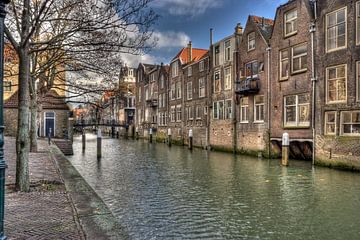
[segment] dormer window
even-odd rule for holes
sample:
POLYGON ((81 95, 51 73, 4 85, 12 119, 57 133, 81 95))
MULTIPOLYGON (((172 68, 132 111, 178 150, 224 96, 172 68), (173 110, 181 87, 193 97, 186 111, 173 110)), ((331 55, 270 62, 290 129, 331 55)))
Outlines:
POLYGON ((285 37, 287 37, 293 35, 297 33, 297 26, 298 28, 297 19, 297 11, 296 9, 288 11, 284 15, 284 27, 285 37))
POLYGON ((255 49, 255 32, 252 32, 248 34, 248 51, 250 51, 255 49))
POLYGON ((230 61, 231 59, 231 43, 229 39, 228 41, 226 41, 224 45, 225 47, 225 61, 230 61))
POLYGON ((172 70, 171 68, 172 77, 177 77, 178 75, 178 66, 177 62, 174 62, 171 66, 172 70))

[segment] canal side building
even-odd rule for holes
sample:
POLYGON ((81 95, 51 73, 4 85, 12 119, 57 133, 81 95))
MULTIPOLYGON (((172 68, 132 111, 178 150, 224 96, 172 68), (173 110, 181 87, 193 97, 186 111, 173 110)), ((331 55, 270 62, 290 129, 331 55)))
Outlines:
POLYGON ((158 107, 157 105, 158 113, 158 122, 157 126, 156 137, 157 141, 163 142, 166 141, 167 135, 168 118, 169 114, 168 104, 169 100, 169 66, 167 65, 161 64, 159 70, 158 69, 159 72, 157 81, 157 85, 158 89, 157 88, 158 96, 158 107))
MULTIPOLYGON (((193 133, 193 144, 194 146, 206 148, 208 145, 209 140, 207 139, 209 129, 208 106, 211 105, 209 96, 208 87, 210 77, 209 72, 209 55, 207 51, 203 56, 190 62, 183 68, 184 76, 184 83, 185 89, 184 98, 185 116, 184 133, 188 134, 191 129, 193 133)), ((188 144, 188 137, 185 137, 185 144, 188 144)))
POLYGON ((316 163, 334 166, 345 166, 350 169, 355 168, 360 170, 360 152, 359 148, 360 130, 360 1, 333 0, 335 1, 324 0, 317 1, 318 5, 316 34, 317 44, 316 52, 317 82, 317 91, 318 95, 316 107, 317 114, 316 121, 316 163))
POLYGON ((271 50, 271 91, 272 95, 271 100, 271 138, 273 154, 280 154, 282 143, 281 139, 284 132, 288 133, 290 137, 290 156, 299 159, 312 159, 312 154, 313 134, 311 125, 312 77, 311 60, 312 62, 311 38, 309 29, 312 23, 312 9, 311 2, 307 0, 293 0, 277 8, 272 35, 270 40, 271 50))
POLYGON ((270 103, 269 81, 270 73, 270 68, 269 63, 270 57, 269 40, 272 32, 273 20, 255 16, 249 16, 246 26, 244 30, 243 37, 238 47, 238 57, 239 77, 236 83, 237 103, 237 147, 238 151, 247 153, 256 154, 260 152, 264 154, 268 155, 269 143, 269 116, 268 107, 270 103))

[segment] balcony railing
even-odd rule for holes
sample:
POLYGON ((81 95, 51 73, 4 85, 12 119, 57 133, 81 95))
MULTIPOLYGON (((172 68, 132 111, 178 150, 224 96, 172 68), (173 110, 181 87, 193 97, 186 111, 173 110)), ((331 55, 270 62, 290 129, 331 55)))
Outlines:
POLYGON ((246 95, 258 93, 260 89, 260 79, 256 77, 251 77, 253 78, 249 78, 238 80, 236 83, 236 88, 235 92, 238 94, 246 95))

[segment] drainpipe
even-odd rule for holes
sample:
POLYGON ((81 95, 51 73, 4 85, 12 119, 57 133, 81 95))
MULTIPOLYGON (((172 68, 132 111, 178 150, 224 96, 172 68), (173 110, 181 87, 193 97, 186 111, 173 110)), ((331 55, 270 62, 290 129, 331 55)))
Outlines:
POLYGON ((268 157, 271 158, 271 117, 271 109, 270 105, 271 101, 271 89, 270 70, 270 66, 271 52, 271 48, 269 44, 267 48, 266 47, 267 55, 267 112, 268 130, 268 157))
POLYGON ((315 163, 315 153, 316 147, 315 149, 316 134, 316 130, 315 126, 316 120, 315 113, 316 115, 316 83, 317 81, 315 63, 315 45, 314 47, 315 42, 313 41, 315 41, 314 37, 316 30, 315 22, 312 22, 310 26, 311 42, 311 51, 312 57, 311 55, 312 67, 312 76, 311 80, 312 84, 312 122, 311 120, 312 128, 312 136, 313 140, 312 153, 312 160, 313 166, 315 163))

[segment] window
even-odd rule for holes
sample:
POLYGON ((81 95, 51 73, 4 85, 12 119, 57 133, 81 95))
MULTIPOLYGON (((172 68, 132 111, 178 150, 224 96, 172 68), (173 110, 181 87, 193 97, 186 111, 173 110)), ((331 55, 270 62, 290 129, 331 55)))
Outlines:
POLYGON ((255 48, 255 32, 252 32, 248 34, 248 51, 256 49, 255 48))
POLYGON ((191 106, 187 108, 187 119, 189 120, 193 120, 193 107, 191 106))
POLYGON ((201 109, 202 109, 201 105, 197 105, 196 108, 196 119, 201 119, 201 109))
POLYGON ((163 89, 164 87, 164 81, 165 83, 164 79, 164 75, 161 75, 160 78, 160 88, 163 89))
POLYGON ((191 100, 192 98, 192 82, 188 82, 187 85, 187 100, 191 100))
POLYGON ((12 82, 10 81, 4 81, 3 83, 4 91, 11 91, 12 89, 12 82))
POLYGON ((150 95, 149 94, 149 90, 146 86, 145 91, 145 100, 149 100, 150 95))
POLYGON ((285 37, 287 37, 293 35, 297 33, 297 10, 295 9, 290 11, 289 11, 285 13, 284 22, 285 20, 284 27, 285 37))
POLYGON ((224 119, 224 101, 215 101, 217 102, 213 102, 213 119, 224 119))
POLYGON ((181 122, 182 117, 181 116, 181 105, 177 105, 176 110, 176 120, 177 122, 181 122))
POLYGON ((200 72, 204 71, 204 61, 200 61, 199 66, 199 70, 200 72))
POLYGON ((199 81, 199 97, 205 97, 205 78, 200 78, 199 81))
POLYGON ((280 80, 284 80, 288 79, 289 73, 289 52, 287 49, 280 52, 280 80))
POLYGON ((335 135, 336 133, 336 112, 326 112, 325 115, 325 135, 335 135))
POLYGON ((129 76, 133 76, 134 74, 133 73, 133 69, 129 69, 129 76))
POLYGON ((232 100, 230 99, 228 100, 226 100, 225 103, 225 119, 232 119, 232 100))
POLYGON ((350 111, 348 112, 342 112, 341 115, 341 135, 351 135, 360 136, 360 111, 350 111))
POLYGON ((166 93, 163 93, 163 107, 167 106, 166 105, 166 93))
POLYGON ((242 99, 241 97, 240 108, 241 108, 240 113, 240 122, 243 123, 248 123, 249 119, 248 120, 249 113, 248 115, 249 107, 249 101, 248 97, 243 97, 242 99))
POLYGON ((174 100, 176 96, 176 94, 175 83, 171 84, 171 90, 170 94, 171 96, 171 100, 174 100))
POLYGON ((356 33, 357 45, 360 45, 360 2, 359 0, 356 4, 356 33))
POLYGON ((326 48, 327 52, 333 51, 341 49, 346 48, 347 33, 346 18, 347 20, 346 8, 347 7, 340 9, 330 13, 326 15, 326 48))
POLYGON ((224 43, 225 47, 225 61, 230 61, 231 59, 231 41, 229 40, 224 43))
POLYGON ((175 106, 171 106, 170 115, 170 120, 171 122, 175 122, 175 113, 176 109, 175 111, 175 106))
POLYGON ((247 63, 245 66, 245 77, 256 77, 258 74, 259 70, 258 63, 257 61, 252 61, 254 62, 247 63))
POLYGON ((152 82, 155 81, 155 73, 154 73, 150 75, 150 79, 152 82))
POLYGON ((264 96, 255 96, 254 101, 254 122, 263 122, 264 120, 264 106, 265 108, 264 100, 264 96))
POLYGON ((307 70, 307 44, 301 44, 303 45, 299 45, 292 48, 292 73, 297 73, 302 72, 307 70))
POLYGON ((221 91, 221 86, 220 75, 220 71, 216 71, 214 74, 214 92, 216 93, 221 91))
POLYGON ((179 99, 181 98, 181 82, 176 82, 176 98, 179 99))
POLYGON ((284 119, 285 117, 284 126, 287 127, 306 127, 310 126, 309 116, 310 110, 310 98, 309 94, 302 94, 300 95, 293 95, 284 97, 284 119))
POLYGON ((206 105, 203 110, 204 115, 207 115, 208 111, 208 107, 206 105))
POLYGON ((188 69, 188 76, 192 76, 192 66, 189 66, 188 69))
POLYGON ((172 77, 177 77, 178 75, 178 66, 177 62, 174 62, 172 65, 172 72, 171 70, 172 74, 172 77))
POLYGON ((231 89, 231 68, 229 67, 230 68, 226 68, 225 71, 225 90, 227 90, 231 89))
POLYGON ((356 81, 357 85, 356 83, 357 89, 357 101, 360 101, 360 61, 356 63, 357 67, 355 68, 357 69, 356 72, 357 76, 356 74, 356 81))
POLYGON ((342 102, 346 101, 347 95, 347 91, 346 87, 347 83, 346 72, 347 72, 346 67, 346 65, 341 65, 339 66, 327 68, 326 74, 327 82, 327 103, 331 103, 342 102))

